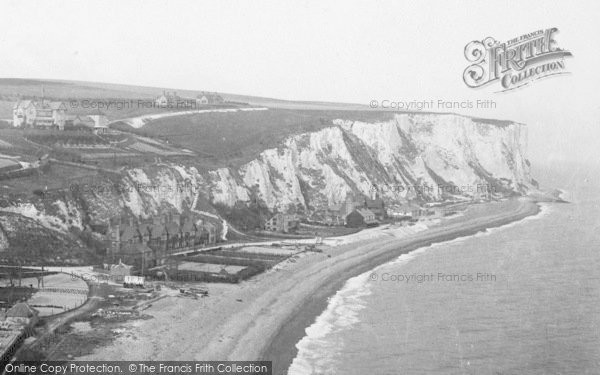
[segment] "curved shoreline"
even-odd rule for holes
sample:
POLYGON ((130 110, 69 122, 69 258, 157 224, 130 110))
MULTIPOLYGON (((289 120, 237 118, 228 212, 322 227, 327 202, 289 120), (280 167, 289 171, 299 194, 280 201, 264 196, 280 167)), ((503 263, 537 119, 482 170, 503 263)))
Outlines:
POLYGON ((525 198, 471 205, 462 215, 446 218, 425 230, 408 234, 397 227, 374 229, 375 234, 353 242, 325 248, 322 253, 313 253, 302 256, 239 284, 206 284, 210 297, 197 300, 172 296, 158 301, 145 311, 155 318, 123 325, 128 334, 121 336, 107 346, 97 347, 93 354, 82 357, 77 360, 198 360, 236 361, 261 359, 273 361, 273 374, 285 374, 296 353, 296 345, 305 334, 305 330, 327 307, 329 298, 342 288, 347 280, 418 248, 464 236, 469 236, 492 227, 498 227, 538 213, 541 209, 534 201, 525 198), (182 345, 169 345, 177 341, 182 345))
POLYGON ((315 293, 311 297, 298 302, 298 306, 288 320, 282 323, 268 344, 260 353, 259 358, 273 361, 273 374, 286 374, 289 367, 298 353, 296 345, 306 334, 305 329, 313 324, 316 318, 322 314, 328 306, 329 298, 342 288, 349 279, 357 276, 396 259, 401 255, 434 244, 472 235, 493 228, 516 222, 540 212, 539 204, 529 201, 519 211, 502 215, 490 220, 482 220, 481 223, 448 232, 448 228, 440 233, 427 233, 429 230, 421 234, 425 238, 418 238, 406 244, 397 244, 395 249, 375 255, 366 262, 356 264, 343 271, 343 275, 337 275, 337 279, 328 284, 315 285, 315 293))

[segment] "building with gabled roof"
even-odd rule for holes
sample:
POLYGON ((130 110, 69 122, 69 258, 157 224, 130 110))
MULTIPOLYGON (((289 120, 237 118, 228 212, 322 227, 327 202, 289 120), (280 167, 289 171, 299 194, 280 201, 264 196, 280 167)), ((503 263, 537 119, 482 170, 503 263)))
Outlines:
POLYGON ((290 214, 277 213, 268 220, 265 224, 265 229, 269 231, 287 233, 297 230, 299 226, 299 220, 296 215, 290 214))
POLYGON ((31 307, 25 302, 20 302, 11 307, 6 313, 6 318, 25 318, 29 319, 37 315, 37 310, 31 307))
POLYGON ((67 119, 67 106, 61 101, 47 101, 42 99, 41 101, 29 100, 18 100, 13 107, 13 127, 29 127, 56 128, 60 130, 64 130, 64 126, 67 119))
POLYGON ((110 275, 118 282, 122 282, 124 276, 128 276, 132 274, 131 273, 132 266, 124 264, 120 258, 119 262, 110 266, 110 275))
POLYGON ((380 220, 385 218, 387 215, 386 209, 385 208, 385 204, 383 200, 379 198, 374 198, 376 199, 365 199, 364 207, 368 209, 374 213, 376 217, 376 218, 380 220))
POLYGON ((380 223, 376 220, 376 215, 370 210, 366 208, 357 208, 347 215, 345 219, 346 225, 348 227, 356 228, 360 227, 369 226, 375 226, 380 223))
POLYGON ((103 134, 108 132, 109 128, 108 123, 109 125, 109 121, 108 119, 105 115, 101 114, 98 114, 94 115, 90 115, 86 116, 88 117, 94 122, 93 131, 96 134, 103 134))
POLYGON ((211 105, 216 105, 221 104, 225 101, 224 100, 219 94, 215 93, 202 92, 202 93, 198 95, 196 99, 196 103, 198 106, 211 105))
POLYGON ((113 261, 120 258, 131 264, 137 259, 137 265, 141 259, 141 254, 139 249, 142 245, 149 248, 151 253, 146 261, 146 265, 151 265, 152 261, 162 259, 168 255, 180 249, 197 245, 204 245, 216 243, 218 228, 212 223, 199 220, 195 222, 190 212, 181 216, 177 214, 164 214, 154 216, 151 221, 141 221, 131 217, 119 217, 111 219, 107 233, 107 240, 109 241, 110 255, 113 261))

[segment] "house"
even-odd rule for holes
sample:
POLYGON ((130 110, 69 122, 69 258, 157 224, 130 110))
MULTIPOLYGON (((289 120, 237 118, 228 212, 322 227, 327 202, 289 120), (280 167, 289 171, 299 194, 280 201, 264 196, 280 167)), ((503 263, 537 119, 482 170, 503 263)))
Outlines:
POLYGON ((374 198, 376 199, 365 199, 364 206, 366 208, 373 212, 378 220, 381 220, 387 217, 387 213, 385 208, 385 204, 383 200, 378 198, 374 198))
POLYGON ((155 106, 162 108, 172 108, 191 107, 195 101, 189 99, 185 99, 179 96, 177 92, 173 92, 163 91, 162 95, 158 96, 155 100, 155 106))
POLYGON ((90 115, 86 117, 88 117, 94 122, 93 131, 96 134, 103 134, 107 132, 108 132, 109 127, 108 126, 109 122, 107 117, 105 115, 100 114, 96 115, 90 115))
POLYGON ((406 219, 411 219, 413 209, 418 208, 418 207, 408 202, 403 204, 395 204, 390 206, 386 208, 387 216, 392 218, 401 220, 406 219))
POLYGON ((29 331, 38 321, 38 316, 39 312, 24 302, 19 302, 6 311, 5 316, 6 320, 12 323, 16 323, 22 326, 25 326, 25 332, 29 331))
POLYGON ((138 223, 136 230, 137 234, 137 238, 138 242, 147 244, 151 241, 152 237, 152 230, 151 232, 152 224, 150 223, 146 223, 140 222, 142 223, 138 223))
POLYGON ((176 92, 170 93, 167 91, 163 91, 162 95, 158 96, 155 100, 155 102, 156 106, 164 108, 172 106, 176 105, 175 104, 179 99, 179 97, 176 92))
POLYGON ((60 130, 64 130, 64 126, 67 118, 66 112, 67 108, 63 102, 57 101, 49 101, 43 100, 39 101, 29 100, 19 100, 13 107, 13 127, 34 127, 50 129, 51 128, 56 128, 60 130))
POLYGON ((196 101, 196 105, 198 106, 215 105, 221 104, 225 101, 224 100, 221 96, 216 93, 207 93, 203 92, 197 96, 196 101))
POLYGON ((379 224, 376 219, 376 215, 370 210, 365 208, 357 208, 347 215, 345 220, 347 227, 357 228, 367 226, 375 226, 379 224))
POLYGON ((66 115, 65 120, 65 129, 70 128, 71 128, 74 126, 74 122, 78 119, 79 116, 75 115, 66 115))
POLYGON ((361 203, 355 199, 354 198, 352 194, 350 194, 346 196, 346 200, 341 204, 340 211, 340 216, 345 219, 346 216, 353 211, 356 207, 360 207, 361 203))
POLYGON ((212 244, 216 243, 216 235, 217 227, 212 223, 199 221, 201 222, 197 223, 199 229, 200 235, 200 240, 202 245, 212 244))
POLYGON ((38 312, 34 308, 30 307, 27 303, 21 302, 11 307, 6 313, 6 318, 21 318, 30 319, 36 316, 38 312))
POLYGON ((182 219, 180 231, 180 237, 182 240, 182 246, 185 247, 193 246, 195 244, 194 241, 195 238, 199 237, 198 232, 198 228, 191 217, 187 217, 182 219))
POLYGON ((326 211, 324 215, 325 223, 329 225, 343 225, 344 221, 343 206, 342 204, 335 204, 329 206, 326 211))
POLYGON ((68 130, 77 130, 89 132, 92 132, 95 125, 94 121, 88 116, 82 115, 77 115, 75 116, 67 116, 65 128, 68 130))
POLYGON ((53 101, 48 104, 51 109, 52 113, 52 117, 54 121, 54 124, 58 126, 60 130, 64 130, 65 120, 66 122, 66 117, 67 107, 65 103, 60 101, 53 101))
POLYGON ((124 277, 127 276, 131 275, 131 270, 132 266, 127 265, 123 263, 122 262, 120 258, 118 264, 114 264, 110 266, 110 275, 113 280, 118 282, 122 282, 124 277))
POLYGON ((160 216, 155 216, 151 226, 149 226, 150 235, 150 239, 147 244, 150 247, 154 249, 161 249, 167 247, 168 234, 166 226, 165 228, 166 219, 160 216))
POLYGON ((297 230, 299 227, 299 221, 296 215, 278 213, 271 217, 265 224, 265 229, 269 231, 284 233, 288 233, 297 230))
POLYGON ((34 102, 31 100, 19 100, 13 107, 13 127, 26 127, 28 126, 32 127, 34 120, 36 116, 36 108, 34 102))
POLYGON ((91 132, 95 134, 102 134, 107 133, 109 128, 108 125, 109 122, 106 116, 101 114, 99 115, 89 115, 71 116, 67 117, 66 123, 68 128, 72 128, 76 130, 83 130, 91 132))
POLYGON ((164 228, 165 228, 167 244, 167 248, 170 249, 181 248, 180 241, 180 220, 178 219, 169 218, 169 219, 165 224, 164 228))

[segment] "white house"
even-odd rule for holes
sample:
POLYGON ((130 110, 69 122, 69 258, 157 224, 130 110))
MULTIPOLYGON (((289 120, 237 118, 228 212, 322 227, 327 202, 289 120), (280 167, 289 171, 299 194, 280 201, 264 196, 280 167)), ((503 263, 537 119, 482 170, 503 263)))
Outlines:
POLYGON ((56 127, 60 130, 64 130, 67 108, 65 104, 59 101, 51 102, 42 100, 41 102, 30 100, 19 100, 13 107, 13 127, 40 127, 47 128, 56 127))
POLYGON ((177 95, 177 92, 173 92, 171 93, 167 91, 163 91, 162 95, 158 96, 155 100, 155 105, 162 108, 173 107, 177 107, 179 102, 183 101, 181 97, 177 95))
POLYGON ((64 102, 56 101, 54 102, 50 102, 49 105, 52 111, 52 116, 54 123, 58 126, 60 130, 64 130, 64 126, 66 121, 66 116, 67 108, 64 102))
POLYGON ((196 100, 196 104, 199 106, 206 105, 221 104, 225 101, 224 100, 221 96, 216 93, 208 93, 202 92, 201 94, 197 96, 196 100))
POLYGON ((94 133, 98 134, 102 134, 107 132, 109 128, 108 126, 109 122, 106 116, 104 115, 89 115, 88 117, 92 119, 94 122, 94 133))
POLYGON ((33 126, 33 122, 35 118, 36 114, 36 108, 32 100, 21 100, 16 103, 13 107, 13 127, 33 126))

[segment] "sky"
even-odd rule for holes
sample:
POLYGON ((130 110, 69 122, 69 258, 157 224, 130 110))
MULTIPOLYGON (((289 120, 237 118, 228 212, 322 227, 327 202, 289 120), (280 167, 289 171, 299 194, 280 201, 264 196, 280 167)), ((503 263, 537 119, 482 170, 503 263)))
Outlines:
POLYGON ((457 112, 467 115, 512 120, 527 124, 530 160, 545 163, 600 160, 600 105, 598 92, 600 81, 600 54, 596 38, 600 33, 600 1, 594 1, 301 1, 159 1, 43 1, 4 0, 0 21, 0 77, 61 79, 103 82, 197 90, 206 90, 294 100, 315 100, 368 104, 372 101, 384 102, 436 101, 435 110, 457 112), (570 74, 537 81, 521 89, 499 93, 497 84, 477 89, 468 88, 463 81, 463 72, 469 64, 464 55, 466 43, 491 37, 503 42, 538 29, 559 28, 556 38, 559 47, 572 51, 573 57, 564 61, 570 74), (438 108, 438 100, 455 102, 493 100, 496 108, 438 108))

